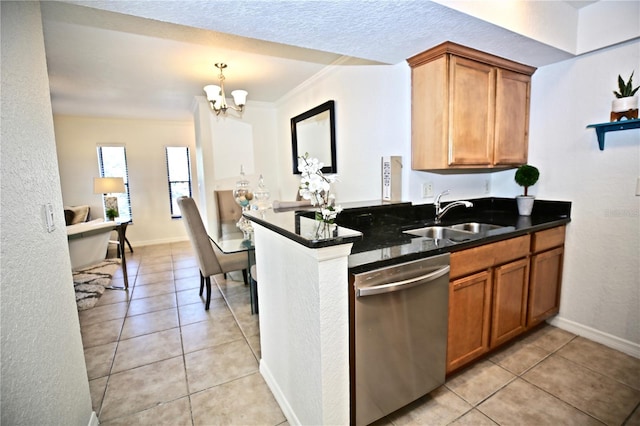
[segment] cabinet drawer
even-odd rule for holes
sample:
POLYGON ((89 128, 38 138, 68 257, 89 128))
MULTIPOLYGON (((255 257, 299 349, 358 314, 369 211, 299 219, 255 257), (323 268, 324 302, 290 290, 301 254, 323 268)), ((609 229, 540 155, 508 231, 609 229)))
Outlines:
POLYGON ((530 242, 530 235, 522 236, 461 251, 452 253, 451 256, 450 277, 453 278, 466 275, 520 258, 527 256, 529 252, 530 242))
POLYGON ((538 252, 563 245, 565 238, 565 230, 566 226, 561 226, 542 231, 537 232, 533 234, 532 241, 532 252, 538 252))

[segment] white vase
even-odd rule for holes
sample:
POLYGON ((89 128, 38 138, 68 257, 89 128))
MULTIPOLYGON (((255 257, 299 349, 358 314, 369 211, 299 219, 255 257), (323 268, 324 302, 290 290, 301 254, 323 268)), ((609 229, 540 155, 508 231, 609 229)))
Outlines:
POLYGON ((633 96, 631 97, 617 98, 612 101, 612 112, 625 112, 629 110, 636 109, 638 108, 638 96, 633 96))
POLYGON ((534 196, 526 196, 522 195, 516 197, 517 204, 519 213, 519 215, 524 216, 530 216, 533 208, 534 202, 534 196))

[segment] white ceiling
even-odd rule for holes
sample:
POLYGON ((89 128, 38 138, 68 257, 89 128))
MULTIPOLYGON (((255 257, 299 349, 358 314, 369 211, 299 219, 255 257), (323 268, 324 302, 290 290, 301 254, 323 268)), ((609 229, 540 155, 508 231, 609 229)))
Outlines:
MULTIPOLYGON (((360 65, 396 64, 444 41, 449 40, 531 65, 540 66, 566 59, 574 55, 436 3, 423 0, 291 0, 269 1, 244 0, 230 1, 98 1, 42 2, 43 23, 53 109, 56 114, 115 116, 137 118, 190 119, 194 96, 203 95, 202 86, 218 82, 214 62, 225 62, 229 65, 225 72, 227 92, 242 88, 249 92, 248 108, 253 102, 274 102, 328 65, 338 60, 360 65)), ((594 2, 588 1, 570 1, 572 6, 581 7, 594 2)))

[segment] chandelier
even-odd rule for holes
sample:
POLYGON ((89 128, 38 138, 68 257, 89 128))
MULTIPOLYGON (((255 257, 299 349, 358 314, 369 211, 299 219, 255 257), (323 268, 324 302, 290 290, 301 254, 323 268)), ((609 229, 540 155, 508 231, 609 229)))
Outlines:
POLYGON ((224 87, 224 82, 225 78, 222 71, 228 66, 224 63, 216 63, 215 67, 219 69, 220 73, 218 77, 219 81, 219 85, 208 85, 203 88, 205 92, 211 108, 218 115, 221 113, 226 114, 227 109, 230 108, 239 112, 243 112, 248 92, 244 90, 235 90, 230 93, 236 106, 227 105, 224 87))

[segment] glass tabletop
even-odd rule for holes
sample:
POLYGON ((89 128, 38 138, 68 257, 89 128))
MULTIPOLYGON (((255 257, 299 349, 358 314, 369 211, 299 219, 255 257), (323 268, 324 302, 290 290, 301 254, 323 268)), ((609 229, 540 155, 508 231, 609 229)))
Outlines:
POLYGON ((253 233, 250 234, 250 238, 245 238, 243 233, 235 225, 235 221, 225 221, 220 224, 220 229, 226 230, 223 234, 217 237, 210 237, 213 242, 223 253, 228 254, 246 252, 248 267, 247 267, 249 282, 251 283, 250 287, 251 313, 253 314, 258 313, 257 290, 256 286, 257 278, 254 274, 252 266, 255 266, 255 247, 253 237, 253 233))
MULTIPOLYGON (((216 236, 211 237, 212 240, 221 251, 226 254, 235 253, 246 251, 254 250, 255 247, 252 233, 250 239, 245 239, 243 233, 238 229, 236 227, 233 231, 224 233, 223 235, 215 237, 216 236)), ((229 226, 225 227, 227 230, 235 228, 235 222, 233 222, 234 227, 229 226)), ((230 221, 228 225, 232 224, 230 221)))

